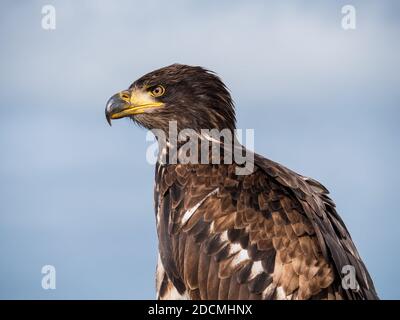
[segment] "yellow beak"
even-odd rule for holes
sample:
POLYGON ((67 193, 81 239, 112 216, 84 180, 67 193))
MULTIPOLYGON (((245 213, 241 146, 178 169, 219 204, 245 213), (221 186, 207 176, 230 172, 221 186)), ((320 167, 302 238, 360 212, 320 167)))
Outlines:
POLYGON ((147 112, 147 110, 157 108, 163 107, 164 103, 154 100, 156 99, 147 92, 140 89, 136 89, 123 91, 118 93, 114 95, 108 100, 105 111, 107 121, 111 126, 111 119, 117 119, 147 112))

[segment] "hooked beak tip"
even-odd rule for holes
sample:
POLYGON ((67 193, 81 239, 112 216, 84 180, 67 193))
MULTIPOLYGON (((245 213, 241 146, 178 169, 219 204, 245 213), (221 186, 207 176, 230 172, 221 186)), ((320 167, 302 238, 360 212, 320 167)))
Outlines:
POLYGON ((108 101, 106 105, 105 112, 105 116, 107 121, 111 128, 112 125, 111 120, 112 122, 113 105, 114 105, 116 100, 116 95, 118 98, 118 94, 112 96, 108 101))
POLYGON ((106 115, 106 119, 110 127, 112 126, 111 118, 107 113, 106 115))

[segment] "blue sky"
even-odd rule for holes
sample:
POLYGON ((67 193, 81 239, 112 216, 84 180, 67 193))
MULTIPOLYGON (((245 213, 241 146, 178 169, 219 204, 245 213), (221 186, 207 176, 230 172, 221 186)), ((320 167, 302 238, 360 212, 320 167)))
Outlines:
POLYGON ((400 93, 399 3, 392 1, 301 1, 196 1, 57 1, 5 2, 0 13, 0 149, 0 298, 33 299, 140 299, 155 297, 154 278, 156 258, 156 237, 152 198, 153 167, 146 162, 146 132, 122 119, 110 128, 104 119, 104 107, 108 98, 144 73, 175 62, 204 66, 217 72, 229 87, 237 107, 238 128, 255 128, 255 148, 257 152, 283 164, 300 173, 320 180, 330 191, 374 280, 380 297, 390 299, 400 298, 398 266, 400 262, 398 234, 399 212, 398 190, 400 153, 399 143, 400 93), (341 27, 341 7, 346 4, 355 5, 357 15, 357 30, 344 31, 341 27), (44 4, 52 4, 56 10, 56 30, 46 31, 41 28, 41 9, 44 4), (41 268, 47 264, 55 265, 57 272, 57 290, 43 290, 41 268))

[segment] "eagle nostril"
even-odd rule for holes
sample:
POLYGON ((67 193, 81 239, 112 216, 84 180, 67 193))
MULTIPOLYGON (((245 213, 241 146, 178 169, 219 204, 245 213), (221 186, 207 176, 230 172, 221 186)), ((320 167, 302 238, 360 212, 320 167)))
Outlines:
POLYGON ((121 93, 121 98, 125 100, 129 100, 130 99, 130 95, 128 93, 124 92, 121 93))

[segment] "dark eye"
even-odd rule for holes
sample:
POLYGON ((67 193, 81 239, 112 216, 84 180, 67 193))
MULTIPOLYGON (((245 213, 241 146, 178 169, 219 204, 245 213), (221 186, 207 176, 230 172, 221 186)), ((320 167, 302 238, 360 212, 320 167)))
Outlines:
POLYGON ((165 92, 165 88, 163 86, 159 85, 157 86, 155 86, 149 89, 151 94, 153 97, 157 97, 162 96, 165 92))

